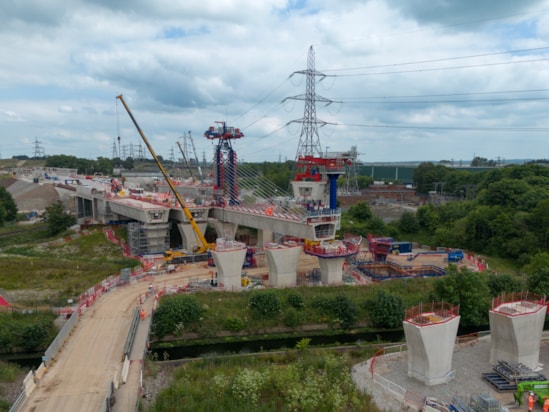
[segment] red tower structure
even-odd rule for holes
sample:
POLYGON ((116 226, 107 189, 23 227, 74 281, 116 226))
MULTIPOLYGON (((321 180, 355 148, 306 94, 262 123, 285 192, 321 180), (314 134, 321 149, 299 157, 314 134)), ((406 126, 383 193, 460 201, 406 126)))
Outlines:
POLYGON ((218 202, 223 205, 227 197, 230 205, 239 204, 238 196, 237 173, 237 155, 232 146, 232 140, 244 137, 244 135, 239 128, 227 127, 225 122, 215 122, 222 125, 219 127, 212 126, 203 134, 207 139, 212 140, 218 139, 218 143, 215 150, 215 162, 216 183, 215 187, 218 191, 218 202))

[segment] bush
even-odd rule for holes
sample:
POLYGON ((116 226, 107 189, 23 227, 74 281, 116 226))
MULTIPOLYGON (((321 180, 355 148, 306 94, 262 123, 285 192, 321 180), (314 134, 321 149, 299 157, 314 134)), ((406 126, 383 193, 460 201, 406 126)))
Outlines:
POLYGON ((305 306, 304 300, 302 295, 296 292, 292 291, 288 294, 287 299, 287 303, 292 307, 299 310, 304 308, 305 306))
POLYGON ((275 291, 263 291, 253 294, 250 298, 249 307, 252 313, 255 317, 264 319, 273 318, 279 314, 281 310, 281 306, 279 298, 275 291))
POLYGON ((163 299, 160 306, 154 315, 152 331, 157 337, 161 338, 168 334, 172 334, 185 328, 189 329, 200 320, 204 310, 195 296, 189 295, 176 295, 170 296, 163 299))
POLYGON ((342 294, 335 297, 334 298, 331 303, 331 311, 336 320, 340 322, 342 327, 347 328, 351 326, 356 322, 358 315, 358 310, 355 304, 348 296, 342 294))
POLYGON ((283 319, 284 324, 289 327, 295 327, 301 324, 301 318, 298 311, 294 307, 290 307, 286 312, 283 319))
POLYGON ((244 329, 246 325, 244 321, 239 317, 227 317, 224 322, 224 328, 229 331, 236 332, 238 332, 244 329))

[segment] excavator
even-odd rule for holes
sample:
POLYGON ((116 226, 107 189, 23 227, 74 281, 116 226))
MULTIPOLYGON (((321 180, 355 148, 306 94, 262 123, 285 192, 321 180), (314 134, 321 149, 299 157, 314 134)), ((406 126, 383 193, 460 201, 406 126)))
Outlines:
MULTIPOLYGON (((141 137, 148 149, 167 183, 180 206, 184 214, 191 225, 195 234, 200 241, 200 245, 192 252, 195 254, 188 254, 189 261, 195 261, 194 256, 206 256, 207 252, 215 249, 215 244, 208 243, 201 231, 192 214, 185 205, 185 203, 177 191, 173 182, 164 168, 140 127, 134 117, 129 107, 121 94, 115 97, 119 99, 127 112, 141 137)), ((186 257, 182 255, 182 252, 169 250, 164 253, 164 260, 173 263, 173 259, 169 257, 176 257, 182 259, 186 257)))

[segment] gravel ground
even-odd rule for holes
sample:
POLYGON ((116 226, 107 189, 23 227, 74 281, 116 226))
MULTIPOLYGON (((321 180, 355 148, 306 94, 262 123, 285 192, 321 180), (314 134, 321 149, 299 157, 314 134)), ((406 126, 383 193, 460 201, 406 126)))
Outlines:
MULTIPOLYGON (((471 396, 489 393, 494 399, 499 400, 501 406, 511 409, 518 408, 511 392, 501 393, 496 392, 487 382, 482 379, 482 373, 491 372, 493 366, 489 364, 490 352, 490 336, 472 342, 456 345, 454 350, 452 365, 455 372, 455 378, 446 384, 427 386, 417 379, 408 377, 408 369, 406 352, 391 354, 377 359, 374 372, 393 384, 405 389, 412 399, 424 399, 427 395, 445 401, 450 401, 457 396, 468 401, 471 396)), ((353 378, 357 385, 373 397, 378 407, 384 411, 403 411, 416 409, 400 403, 399 396, 394 394, 378 383, 372 381, 369 368, 370 360, 353 366, 353 378)), ((542 373, 549 377, 549 341, 545 340, 541 342, 539 362, 543 364, 542 373)), ((515 410, 526 410, 524 403, 522 409, 515 410)))

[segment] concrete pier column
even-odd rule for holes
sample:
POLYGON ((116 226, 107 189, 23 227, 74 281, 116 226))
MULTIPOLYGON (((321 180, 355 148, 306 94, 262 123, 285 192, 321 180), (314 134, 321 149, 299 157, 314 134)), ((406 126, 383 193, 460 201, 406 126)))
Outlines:
POLYGON ((223 222, 219 220, 213 220, 213 219, 209 221, 213 224, 218 238, 223 238, 227 240, 234 240, 236 232, 238 228, 238 224, 226 222, 223 222))
POLYGON ((408 349, 408 376, 419 380, 428 386, 445 383, 453 379, 452 363, 453 351, 460 319, 460 315, 446 318, 438 313, 424 313, 403 321, 406 342, 408 349))
POLYGON ((521 300, 514 302, 505 303, 494 308, 489 313, 491 339, 490 363, 496 365, 500 360, 512 363, 521 363, 535 371, 539 366, 540 344, 547 309, 546 305, 521 300))
POLYGON ((246 253, 246 248, 219 248, 219 245, 216 250, 211 252, 214 260, 217 272, 218 286, 223 288, 228 291, 240 291, 242 288, 241 282, 242 268, 246 253))
POLYGON ((269 285, 276 287, 288 287, 296 285, 298 259, 301 253, 302 247, 299 245, 289 247, 281 245, 272 246, 266 245, 264 249, 269 269, 269 285))
MULTIPOLYGON (((203 246, 199 242, 193 229, 190 223, 177 223, 177 225, 181 235, 183 244, 183 248, 190 252, 191 252, 198 246, 203 246)), ((201 232, 205 233, 207 225, 207 222, 197 222, 198 227, 199 227, 201 232)))
POLYGON ((321 274, 321 282, 326 285, 342 283, 343 270, 342 269, 343 263, 345 259, 344 257, 334 257, 326 258, 318 256, 319 265, 321 274))
POLYGON ((258 244, 261 245, 267 245, 271 242, 273 241, 273 231, 272 231, 260 229, 258 231, 258 244))

